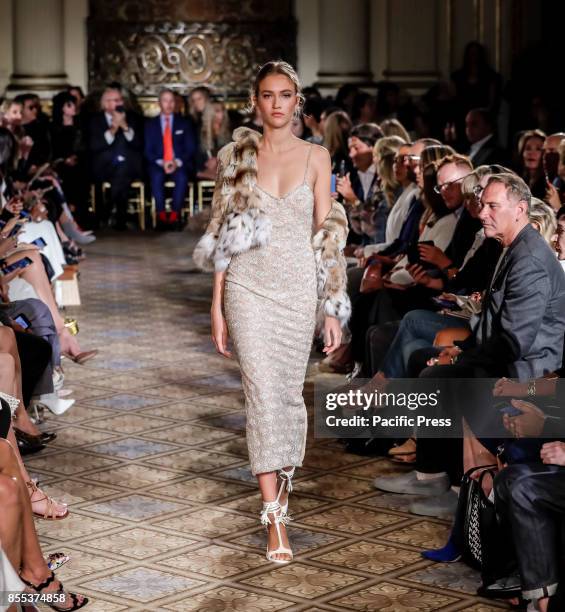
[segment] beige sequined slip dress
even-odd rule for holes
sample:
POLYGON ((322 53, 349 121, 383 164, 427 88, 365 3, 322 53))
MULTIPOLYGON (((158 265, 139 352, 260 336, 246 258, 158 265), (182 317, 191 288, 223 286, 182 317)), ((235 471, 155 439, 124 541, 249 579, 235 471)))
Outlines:
POLYGON ((312 146, 309 148, 303 182, 281 198, 276 198, 255 184, 254 188, 262 202, 262 207, 272 221, 271 239, 267 245, 232 256, 225 278, 224 308, 228 329, 240 367, 245 398, 247 422, 246 429, 250 465, 253 474, 274 471, 287 466, 300 466, 304 457, 307 427, 307 414, 302 392, 315 326, 317 300, 315 259, 311 242, 313 225, 314 195, 308 181, 308 167, 312 146))

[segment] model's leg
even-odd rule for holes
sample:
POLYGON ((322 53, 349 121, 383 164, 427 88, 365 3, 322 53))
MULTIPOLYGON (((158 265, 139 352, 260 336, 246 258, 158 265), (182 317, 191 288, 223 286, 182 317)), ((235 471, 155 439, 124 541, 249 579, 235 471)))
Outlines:
MULTIPOLYGON (((290 548, 285 526, 282 522, 278 524, 278 529, 277 531, 276 517, 280 515, 281 510, 267 513, 267 516, 270 522, 267 526, 268 532, 268 550, 274 550, 280 547, 290 548)), ((263 503, 270 503, 276 501, 279 490, 279 486, 276 472, 266 472, 257 474, 258 481, 263 503)), ((272 554, 272 559, 283 561, 290 561, 292 557, 289 553, 284 552, 272 554)), ((286 502, 286 498, 283 502, 280 498, 279 502, 282 506, 286 502)))
MULTIPOLYGON (((20 560, 15 566, 16 571, 21 568, 20 574, 23 579, 35 584, 40 584, 48 579, 51 575, 51 571, 47 566, 41 550, 33 519, 31 505, 24 480, 22 478, 16 455, 11 446, 6 440, 0 439, 0 469, 3 474, 8 475, 17 486, 18 492, 18 502, 20 509, 20 529, 21 533, 20 560)), ((55 578, 43 592, 56 592, 60 584, 55 578)), ((71 609, 73 604, 70 597, 67 597, 65 602, 58 603, 62 609, 71 609)), ((77 599, 81 603, 84 599, 79 595, 77 599)))
POLYGON ((9 475, 4 473, 2 449, 0 444, 0 512, 2 519, 0 522, 0 540, 2 543, 2 548, 13 567, 17 570, 21 564, 21 548, 22 544, 21 521, 22 521, 20 504, 18 483, 9 475))

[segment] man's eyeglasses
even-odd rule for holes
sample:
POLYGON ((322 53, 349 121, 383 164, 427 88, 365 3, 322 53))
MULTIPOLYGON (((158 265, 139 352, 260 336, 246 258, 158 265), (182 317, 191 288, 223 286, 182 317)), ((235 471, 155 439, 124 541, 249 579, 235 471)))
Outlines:
POLYGON ((473 173, 469 173, 469 174, 459 178, 460 179, 455 179, 455 180, 440 184, 436 184, 434 187, 434 192, 438 193, 436 194, 441 194, 442 191, 447 188, 454 184, 455 184, 463 180, 473 173))

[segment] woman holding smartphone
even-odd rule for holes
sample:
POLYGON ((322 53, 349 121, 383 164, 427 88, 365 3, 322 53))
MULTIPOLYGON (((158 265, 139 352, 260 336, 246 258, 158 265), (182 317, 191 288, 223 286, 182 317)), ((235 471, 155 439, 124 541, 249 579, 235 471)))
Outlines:
POLYGON ((307 415, 302 393, 308 360, 317 321, 324 332, 326 353, 330 353, 340 346, 343 325, 349 316, 350 306, 345 287, 345 261, 341 252, 347 235, 347 220, 342 206, 330 197, 331 162, 327 150, 293 136, 291 129, 294 116, 299 113, 303 100, 297 75, 289 64, 277 61, 267 63, 259 70, 251 91, 251 105, 259 109, 264 121, 263 136, 248 128, 238 128, 233 135, 235 140, 220 151, 211 222, 194 251, 194 260, 203 270, 214 266, 214 287, 211 313, 212 335, 217 351, 226 357, 232 357, 227 345, 229 335, 232 339, 241 370, 247 417, 247 442, 252 473, 257 477, 263 501, 261 520, 268 530, 267 560, 287 564, 292 558, 285 527, 288 523, 288 496, 295 467, 302 465, 306 446, 307 415))

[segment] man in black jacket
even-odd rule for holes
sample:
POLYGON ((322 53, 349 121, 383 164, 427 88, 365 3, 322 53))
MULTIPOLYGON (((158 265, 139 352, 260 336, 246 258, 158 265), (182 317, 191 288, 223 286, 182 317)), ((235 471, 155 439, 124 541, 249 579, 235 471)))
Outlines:
MULTIPOLYGON (((464 391, 460 379, 510 376, 525 380, 540 377, 559 368, 562 361, 565 326, 565 277, 554 253, 541 236, 529 223, 530 192, 521 178, 509 174, 491 175, 482 195, 480 217, 487 238, 494 238, 501 243, 503 250, 482 303, 482 314, 470 338, 458 347, 445 348, 439 356, 439 365, 425 369, 420 375, 428 379, 459 379, 456 385, 449 388, 449 398, 444 404, 459 423, 462 412, 475 435, 483 434, 491 427, 492 404, 485 399, 483 386, 470 383, 464 391)), ((456 506, 456 496, 448 494, 450 482, 446 473, 447 467, 460 464, 462 456, 458 440, 427 439, 422 436, 418 441, 416 471, 397 478, 378 478, 374 485, 389 492, 434 495, 434 501, 418 503, 417 512, 433 516, 446 515, 456 506)), ((452 474, 452 484, 458 479, 452 474)), ((414 503, 410 510, 416 511, 414 503)))
MULTIPOLYGON (((131 182, 142 177, 142 127, 136 115, 125 110, 121 91, 114 87, 107 87, 102 94, 101 103, 102 111, 91 118, 89 126, 89 147, 93 177, 96 184, 107 181, 111 184, 110 194, 112 203, 116 205, 116 229, 121 230, 126 229, 126 219, 129 191, 131 182)), ((110 211, 101 211, 100 218, 106 222, 110 211)))

